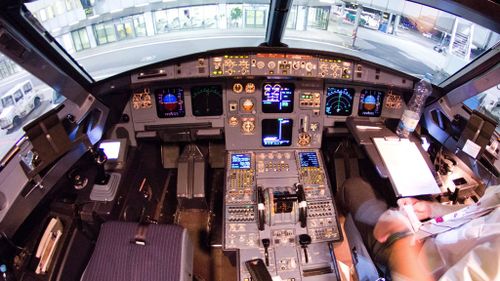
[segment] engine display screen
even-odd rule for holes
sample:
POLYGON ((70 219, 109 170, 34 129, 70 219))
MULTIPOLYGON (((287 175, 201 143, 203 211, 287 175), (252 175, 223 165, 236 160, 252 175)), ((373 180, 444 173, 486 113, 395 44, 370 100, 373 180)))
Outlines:
POLYGON ((280 118, 276 119, 262 119, 262 145, 266 147, 271 146, 290 146, 292 142, 292 138, 293 120, 291 119, 280 118))
POLYGON ((191 94, 193 114, 195 116, 218 116, 222 115, 223 111, 223 96, 222 87, 219 85, 212 85, 208 86, 198 86, 191 88, 191 94))
POLYGON ((327 89, 326 97, 325 110, 325 114, 331 116, 347 116, 351 115, 352 111, 353 103, 353 99, 355 91, 353 88, 329 87, 327 89))
POLYGON ((162 88, 160 89, 156 89, 154 92, 156 99, 157 115, 161 118, 165 118, 184 117, 186 112, 185 111, 184 96, 184 92, 182 88, 162 88))
POLYGON ((251 167, 251 155, 249 154, 232 154, 231 157, 231 169, 250 169, 251 167))
POLYGON ((381 114, 383 102, 384 94, 386 94, 382 91, 369 89, 363 89, 360 94, 358 114, 359 116, 374 117, 379 117, 381 114))
POLYGON ((292 84, 270 83, 268 82, 264 84, 262 92, 262 111, 265 113, 293 113, 294 93, 294 85, 292 84))
POLYGON ((317 156, 318 155, 314 152, 300 152, 299 154, 300 162, 300 166, 303 167, 319 167, 319 162, 317 156))

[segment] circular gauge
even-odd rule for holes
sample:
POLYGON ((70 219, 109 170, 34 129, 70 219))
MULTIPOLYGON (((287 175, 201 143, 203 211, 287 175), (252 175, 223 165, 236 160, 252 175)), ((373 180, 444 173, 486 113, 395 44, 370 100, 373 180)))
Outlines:
POLYGON ((276 84, 273 85, 272 88, 273 93, 279 93, 281 89, 281 85, 276 83, 276 84))
POLYGON ((261 61, 258 61, 256 65, 258 69, 263 69, 265 66, 265 62, 261 61))
POLYGON ((267 93, 271 92, 273 87, 272 86, 271 84, 265 84, 263 88, 264 92, 267 93))
POLYGON ((249 94, 251 94, 255 92, 255 84, 253 83, 247 83, 245 86, 245 92, 249 94))
POLYGON ((353 103, 353 97, 355 92, 356 91, 352 88, 328 87, 326 100, 325 107, 325 111, 326 115, 335 116, 347 116, 351 115, 352 111, 353 103))
POLYGON ((268 68, 270 69, 274 69, 276 67, 276 63, 273 61, 269 61, 268 64, 268 68))
POLYGON ((368 95, 364 97, 363 102, 363 108, 368 111, 372 111, 375 109, 376 105, 377 102, 375 97, 372 95, 368 95))
POLYGON ((245 111, 250 112, 254 109, 254 101, 251 99, 244 99, 241 104, 241 108, 245 111))
POLYGON ((178 101, 176 96, 170 93, 166 93, 162 98, 162 102, 164 109, 170 111, 174 111, 176 110, 178 105, 178 101))
POLYGON ((235 83, 233 86, 233 92, 237 93, 238 94, 242 92, 243 90, 243 85, 239 83, 235 83))
POLYGON ((217 85, 213 85, 211 86, 200 86, 191 88, 192 104, 193 116, 217 116, 222 115, 223 111, 222 86, 217 85))

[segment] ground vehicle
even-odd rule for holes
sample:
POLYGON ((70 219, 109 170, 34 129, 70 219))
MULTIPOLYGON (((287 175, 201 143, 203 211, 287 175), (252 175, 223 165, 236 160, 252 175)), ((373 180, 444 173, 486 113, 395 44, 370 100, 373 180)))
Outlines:
POLYGON ((32 82, 28 80, 15 86, 0 97, 3 109, 0 115, 0 129, 7 129, 18 126, 22 123, 22 119, 30 113, 34 109, 40 106, 42 99, 41 97, 33 87, 32 82))
MULTIPOLYGON (((333 278, 333 254, 341 256, 334 227, 336 218, 332 198, 346 176, 358 173, 380 178, 379 170, 370 159, 370 138, 360 134, 356 126, 349 127, 350 121, 359 120, 364 131, 389 131, 390 123, 399 118, 415 82, 427 72, 433 72, 434 93, 420 127, 434 145, 453 152, 470 115, 461 105, 462 100, 498 82, 497 28, 490 24, 484 34, 492 34, 477 39, 488 46, 481 60, 458 64, 463 71, 453 70, 449 59, 420 44, 422 38, 402 30, 391 34, 364 28, 340 36, 329 30, 304 30, 312 20, 323 20, 331 0, 320 10, 317 3, 272 9, 280 0, 259 8, 270 16, 260 22, 262 14, 251 9, 256 3, 211 3, 202 9, 218 9, 217 29, 194 29, 180 25, 174 34, 154 34, 154 25, 163 31, 163 23, 154 16, 162 9, 183 14, 186 2, 180 1, 179 8, 171 1, 133 1, 136 5, 122 9, 113 5, 123 1, 94 1, 102 13, 93 13, 78 7, 78 1, 26 1, 32 17, 18 1, 2 1, 0 12, 3 30, 0 49, 69 99, 34 123, 30 141, 24 138, 7 153, 0 172, 0 229, 3 233, 0 244, 8 253, 0 257, 19 278, 62 280, 79 280, 93 247, 97 231, 103 221, 112 220, 175 223, 191 229, 197 244, 196 275, 206 280, 245 280, 248 276, 245 266, 237 263, 268 252, 268 258, 282 264, 284 268, 270 267, 276 273, 302 279, 304 273, 333 278), (95 199, 91 194, 97 188, 96 171, 103 166, 97 151, 100 139, 125 139, 130 143, 126 160, 116 160, 125 168, 114 172, 121 175, 114 198, 95 199), (64 242, 54 253, 54 265, 45 275, 36 273, 30 266, 37 261, 33 254, 50 217, 60 217, 65 221, 64 242), (305 262, 307 239, 299 246, 295 234, 303 234, 304 203, 311 202, 309 227, 314 238, 311 263, 305 262), (257 211, 279 214, 283 220, 274 225, 257 218, 257 211), (308 184, 306 201, 298 191, 279 189, 293 186, 298 180, 308 184), (61 3, 77 3, 72 14, 57 13, 61 3), (286 198, 270 207, 270 188, 278 188, 277 197, 286 198), (260 234, 285 237, 266 246, 260 234), (139 30, 128 39, 120 41, 114 32, 119 29, 128 33, 139 30), (286 12, 295 23, 285 30, 286 12), (262 201, 256 184, 267 188, 262 201), (54 24, 75 16, 60 28, 54 24), (268 23, 268 32, 259 27, 261 22, 268 23), (320 241, 316 237, 325 234, 331 235, 320 241), (279 105, 273 96, 282 96, 279 105), (94 40, 98 30, 102 40, 94 40), (291 226, 290 220, 302 220, 291 226)), ((484 179, 467 170, 463 177, 471 190, 481 181, 494 183, 496 179, 478 160, 473 165, 484 179)), ((445 1, 449 11, 456 11, 456 1, 445 1)), ((487 10, 474 15, 488 20, 487 10)), ((344 241, 351 242, 354 237, 347 233, 344 241)), ((462 44, 465 54, 470 44, 462 44)), ((471 10, 467 10, 460 16, 467 17, 471 10)), ((471 41, 463 35, 460 42, 471 41)))

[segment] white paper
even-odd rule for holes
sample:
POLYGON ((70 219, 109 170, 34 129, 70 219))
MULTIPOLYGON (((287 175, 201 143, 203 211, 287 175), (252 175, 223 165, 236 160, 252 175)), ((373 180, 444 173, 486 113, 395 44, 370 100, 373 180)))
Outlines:
POLYGON ((416 144, 406 139, 387 140, 383 138, 374 138, 373 141, 389 173, 390 179, 397 196, 413 196, 431 194, 437 194, 441 192, 437 184, 435 179, 416 144))
POLYGON ((481 149, 481 147, 475 143, 468 139, 467 140, 462 150, 470 156, 474 158, 476 158, 479 153, 481 149))

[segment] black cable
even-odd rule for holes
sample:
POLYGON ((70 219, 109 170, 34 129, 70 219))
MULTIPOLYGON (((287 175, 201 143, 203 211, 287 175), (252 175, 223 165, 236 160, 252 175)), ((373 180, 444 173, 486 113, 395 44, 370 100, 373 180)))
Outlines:
POLYGON ((1 235, 10 245, 18 250, 22 251, 25 249, 22 247, 18 246, 12 242, 12 241, 2 230, 0 233, 1 235))

